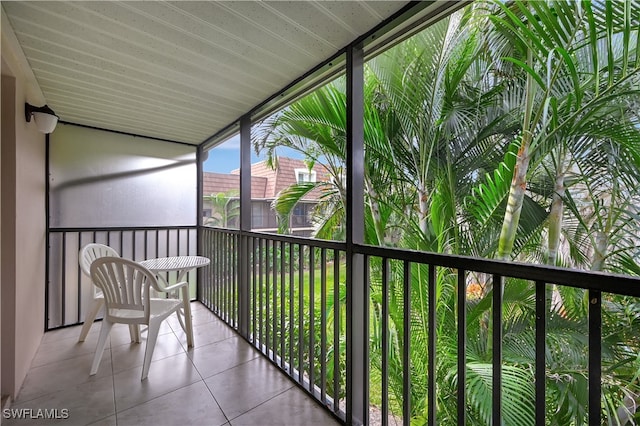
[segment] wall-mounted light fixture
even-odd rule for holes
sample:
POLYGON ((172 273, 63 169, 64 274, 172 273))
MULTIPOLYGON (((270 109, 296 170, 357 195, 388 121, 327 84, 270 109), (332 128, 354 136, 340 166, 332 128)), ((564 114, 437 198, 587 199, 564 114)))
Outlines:
POLYGON ((32 115, 39 131, 46 134, 53 132, 55 128, 59 118, 52 109, 45 105, 41 107, 36 107, 25 102, 25 115, 27 123, 31 121, 32 115))

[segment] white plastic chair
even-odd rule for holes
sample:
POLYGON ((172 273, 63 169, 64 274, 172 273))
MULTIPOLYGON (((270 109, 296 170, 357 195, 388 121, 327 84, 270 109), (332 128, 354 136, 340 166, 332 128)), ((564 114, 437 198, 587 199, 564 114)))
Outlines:
MULTIPOLYGON (((141 381, 147 377, 150 364, 161 323, 174 312, 179 316, 179 310, 184 301, 179 299, 158 299, 150 297, 152 289, 159 292, 182 290, 184 297, 188 295, 188 282, 181 282, 161 289, 154 274, 143 266, 136 262, 118 257, 103 257, 95 260, 91 265, 91 277, 94 283, 102 290, 106 307, 90 375, 95 375, 98 369, 110 331, 114 323, 132 324, 137 326, 143 324, 148 325, 148 332, 141 381)), ((188 303, 187 296, 183 299, 188 303)))
MULTIPOLYGON (((85 275, 90 278, 90 267, 93 261, 99 258, 108 256, 111 257, 119 257, 118 252, 114 249, 105 245, 97 243, 91 243, 86 245, 80 250, 79 257, 80 268, 85 275)), ((104 303, 104 298, 101 290, 92 284, 93 290, 93 296, 91 304, 85 315, 84 322, 78 341, 84 342, 89 331, 94 322, 97 315, 104 303)), ((139 336, 137 327, 131 326, 130 333, 132 342, 139 342, 139 336)))

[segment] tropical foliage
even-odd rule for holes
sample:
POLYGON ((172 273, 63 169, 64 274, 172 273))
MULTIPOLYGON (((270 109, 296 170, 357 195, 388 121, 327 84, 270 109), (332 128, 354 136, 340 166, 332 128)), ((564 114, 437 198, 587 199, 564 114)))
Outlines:
MULTIPOLYGON (((478 1, 369 61, 365 68, 365 242, 371 244, 640 275, 640 265, 640 3, 629 1, 478 1)), ((296 102, 265 123, 267 132, 255 141, 256 147, 274 159, 280 146, 295 149, 312 161, 326 163, 332 181, 294 185, 281 193, 274 207, 285 218, 301 198, 316 186, 324 190, 315 215, 316 237, 340 239, 344 231, 345 192, 346 100, 343 80, 339 79, 296 102)), ((587 420, 587 300, 580 290, 550 287, 547 347, 547 423, 556 425, 583 424, 587 420)), ((640 400, 640 305, 637 300, 610 296, 603 300, 603 415, 611 425, 639 422, 636 408, 640 400)), ((532 282, 509 280, 504 287, 503 409, 505 424, 516 425, 533 423, 534 321, 534 290, 532 282)), ((421 423, 427 418, 427 313, 424 303, 411 308, 411 364, 402 366, 402 267, 392 267, 389 294, 382 294, 381 267, 373 261, 371 279, 373 331, 381 320, 381 299, 388 298, 391 325, 390 388, 398 402, 402 399, 402 370, 410 367, 412 374, 412 422, 421 423)), ((491 413, 491 329, 486 325, 491 309, 492 282, 489 277, 467 277, 468 287, 479 291, 468 294, 467 407, 469 424, 489 424, 491 413)), ((437 276, 437 403, 439 424, 455 424, 457 383, 455 327, 456 272, 440 269, 437 276)), ((410 278, 412 300, 427 300, 426 268, 413 264, 410 278)), ((379 365, 382 354, 379 333, 372 332, 371 365, 379 365)))
POLYGON ((204 220, 204 225, 211 226, 225 227, 238 226, 233 221, 238 218, 240 213, 239 196, 237 189, 226 192, 221 192, 204 196, 203 199, 207 207, 211 207, 211 215, 204 220))

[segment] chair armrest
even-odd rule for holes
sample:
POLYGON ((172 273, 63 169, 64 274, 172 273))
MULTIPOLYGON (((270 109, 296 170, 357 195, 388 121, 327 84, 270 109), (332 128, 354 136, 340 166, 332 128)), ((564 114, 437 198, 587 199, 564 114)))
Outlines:
POLYGON ((156 291, 168 293, 177 290, 186 286, 188 286, 188 282, 186 281, 181 281, 183 282, 176 283, 166 287, 161 287, 160 285, 154 289, 156 290, 156 291))
POLYGON ((188 286, 189 283, 186 281, 181 281, 183 282, 178 282, 180 283, 173 284, 167 287, 165 287, 164 291, 167 292, 173 291, 179 289, 183 287, 188 286))

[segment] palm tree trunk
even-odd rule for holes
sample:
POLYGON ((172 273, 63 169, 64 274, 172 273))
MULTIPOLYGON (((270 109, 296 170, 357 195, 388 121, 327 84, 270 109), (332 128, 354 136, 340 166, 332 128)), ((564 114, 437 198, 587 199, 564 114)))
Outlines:
MULTIPOLYGON (((548 253, 547 264, 554 265, 557 263, 557 257, 563 221, 564 205, 564 200, 566 189, 564 183, 564 154, 560 152, 558 162, 551 207, 548 219, 548 253)), ((560 313, 560 315, 564 315, 564 303, 557 285, 553 284, 547 288, 547 298, 551 301, 550 310, 560 313)))
MULTIPOLYGON (((613 208, 609 207, 607 216, 604 221, 604 226, 595 234, 594 249, 591 271, 602 271, 605 265, 605 260, 608 254, 609 236, 614 225, 614 218, 615 214, 613 208)), ((607 201, 602 204, 612 206, 616 205, 616 201, 619 194, 618 180, 613 178, 611 191, 607 201)))
POLYGON ((557 173, 549 218, 548 235, 548 258, 547 263, 551 265, 556 265, 557 257, 563 221, 564 203, 565 190, 564 181, 564 174, 560 168, 557 173))
POLYGON ((428 227, 428 211, 429 213, 428 197, 427 193, 422 184, 418 190, 419 204, 419 226, 421 231, 423 235, 427 235, 428 227))
POLYGON ((382 220, 378 200, 378 196, 377 192, 373 189, 372 185, 367 185, 368 201, 372 216, 374 224, 374 228, 377 240, 377 245, 384 245, 385 239, 385 231, 382 225, 382 220))
POLYGON ((601 271, 603 268, 606 256, 607 255, 608 239, 606 232, 600 231, 596 235, 595 240, 595 244, 591 270, 594 271, 601 271))
MULTIPOLYGON (((535 97, 536 86, 533 78, 528 72, 526 82, 525 104, 521 142, 515 166, 506 209, 498 245, 498 259, 507 260, 511 255, 518 228, 521 210, 526 190, 527 180, 527 175, 530 159, 530 147, 533 137, 530 129, 536 127, 531 122, 535 97)), ((533 60, 532 49, 528 49, 527 54, 527 62, 532 66, 533 60)))
POLYGON ((498 245, 498 259, 506 260, 511 256, 516 235, 527 183, 527 175, 530 158, 529 151, 529 146, 531 138, 526 136, 528 132, 523 135, 521 145, 516 163, 511 185, 506 209, 498 245))

